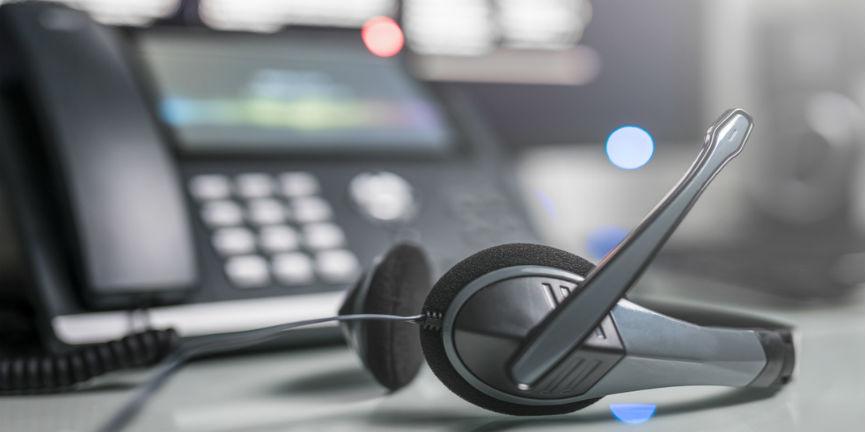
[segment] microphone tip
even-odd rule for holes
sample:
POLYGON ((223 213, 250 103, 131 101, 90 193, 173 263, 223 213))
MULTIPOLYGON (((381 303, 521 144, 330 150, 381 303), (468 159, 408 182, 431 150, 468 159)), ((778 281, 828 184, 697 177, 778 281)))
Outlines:
POLYGON ((753 117, 743 109, 735 108, 726 111, 707 131, 707 144, 715 148, 715 150, 726 159, 738 155, 741 151, 746 143, 754 124, 753 117))

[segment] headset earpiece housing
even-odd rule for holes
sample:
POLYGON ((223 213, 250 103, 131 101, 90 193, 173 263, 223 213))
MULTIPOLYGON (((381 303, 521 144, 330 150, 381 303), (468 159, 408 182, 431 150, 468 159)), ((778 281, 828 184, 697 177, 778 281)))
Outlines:
MULTIPOLYGON (((379 258, 348 293, 340 310, 339 315, 366 314, 381 314, 406 316, 418 314, 431 285, 431 270, 427 256, 421 248, 410 244, 402 243, 391 248, 386 254, 379 258)), ((406 385, 414 378, 423 362, 423 354, 413 326, 404 323, 388 321, 343 321, 341 325, 348 344, 357 352, 364 365, 378 382, 391 391, 395 391, 406 385)))
POLYGON ((569 360, 574 364, 569 376, 554 377, 531 391, 517 389, 507 377, 507 362, 533 327, 545 317, 571 291, 578 289, 578 284, 594 266, 583 258, 551 247, 531 244, 508 244, 487 249, 469 257, 455 266, 435 284, 424 306, 424 312, 435 319, 421 329, 420 336, 425 356, 432 370, 445 385, 465 400, 490 410, 515 415, 541 415, 565 413, 580 409, 598 400, 594 398, 584 400, 578 396, 621 357, 621 344, 617 342, 612 322, 608 320, 602 326, 612 332, 607 339, 592 340, 569 360))

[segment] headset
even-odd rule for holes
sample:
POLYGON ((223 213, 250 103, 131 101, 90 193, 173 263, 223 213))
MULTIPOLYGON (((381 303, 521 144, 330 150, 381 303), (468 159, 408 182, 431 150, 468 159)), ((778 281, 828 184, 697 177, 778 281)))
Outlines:
POLYGON ((506 244, 480 251, 452 267, 432 286, 430 263, 421 247, 401 242, 375 261, 349 292, 337 316, 291 323, 183 342, 170 330, 153 330, 67 355, 65 375, 45 359, 20 360, 14 365, 0 363, 0 389, 25 391, 70 386, 116 367, 158 364, 156 372, 101 430, 120 430, 173 372, 191 358, 253 345, 299 327, 331 321, 339 322, 347 341, 376 380, 393 392, 412 382, 425 361, 444 385, 468 402, 489 410, 512 415, 552 415, 580 410, 607 395, 644 389, 690 385, 714 385, 740 387, 779 387, 791 380, 796 359, 791 327, 763 320, 717 311, 638 305, 624 297, 717 173, 741 151, 753 127, 753 118, 741 109, 728 110, 708 129, 703 147, 684 177, 631 233, 596 266, 581 257, 550 247, 533 244, 506 244), (115 356, 110 352, 125 353, 125 362, 115 356))

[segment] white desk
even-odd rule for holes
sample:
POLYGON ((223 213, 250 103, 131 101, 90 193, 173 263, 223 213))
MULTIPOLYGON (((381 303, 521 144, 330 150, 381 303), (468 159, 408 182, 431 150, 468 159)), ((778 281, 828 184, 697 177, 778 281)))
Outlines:
MULTIPOLYGON (((859 431, 865 424, 865 295, 843 304, 804 307, 793 305, 782 308, 750 308, 796 325, 799 346, 798 363, 793 382, 772 397, 753 391, 706 387, 676 388, 644 391, 607 397, 583 411, 563 416, 530 419, 510 417, 481 410, 452 395, 426 368, 411 386, 393 395, 386 395, 366 376, 351 353, 340 346, 201 361, 182 370, 155 397, 128 431, 294 431, 402 430, 411 429, 443 431, 554 430, 608 431, 623 430, 672 431, 859 431), (655 417, 639 425, 623 424, 612 417, 610 407, 612 403, 648 403, 657 405, 655 417)), ((89 391, 72 394, 0 398, 0 431, 89 431, 102 422, 129 394, 129 388, 147 374, 116 375, 97 382, 89 391)), ((716 303, 717 292, 723 291, 726 298, 732 294, 743 303, 760 304, 760 297, 732 287, 708 287, 695 293, 705 302, 716 303)), ((679 295, 693 282, 654 277, 647 286, 665 286, 651 295, 670 298, 679 295)))

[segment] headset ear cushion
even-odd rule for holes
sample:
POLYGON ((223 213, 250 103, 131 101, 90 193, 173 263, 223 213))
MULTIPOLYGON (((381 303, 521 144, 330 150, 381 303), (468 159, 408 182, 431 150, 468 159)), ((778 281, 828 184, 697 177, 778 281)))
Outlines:
MULTIPOLYGON (((531 244, 506 244, 484 250, 469 257, 457 264, 436 283, 428 296, 423 309, 425 313, 444 313, 458 293, 471 282, 479 277, 496 270, 513 266, 532 265, 557 268, 583 276, 587 275, 594 265, 585 259, 561 250, 546 246, 531 244)), ((492 411, 513 415, 547 415, 567 413, 581 409, 599 400, 599 398, 568 403, 547 405, 530 405, 506 401, 495 398, 479 390, 467 382, 455 369, 448 358, 444 347, 441 329, 436 329, 425 326, 420 330, 423 352, 429 366, 442 383, 457 395, 469 402, 492 411)))
MULTIPOLYGON (((424 300, 431 287, 431 269, 425 252, 419 247, 409 244, 397 244, 371 270, 364 293, 354 294, 362 296, 354 313, 385 314, 407 316, 419 314, 424 300)), ((414 325, 403 322, 382 321, 364 321, 355 323, 353 343, 364 364, 376 380, 391 391, 396 391, 411 382, 418 372, 423 362, 423 355, 414 325)), ((359 301, 349 296, 350 301, 359 301)))

